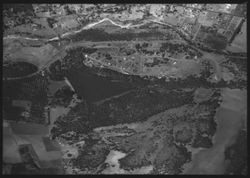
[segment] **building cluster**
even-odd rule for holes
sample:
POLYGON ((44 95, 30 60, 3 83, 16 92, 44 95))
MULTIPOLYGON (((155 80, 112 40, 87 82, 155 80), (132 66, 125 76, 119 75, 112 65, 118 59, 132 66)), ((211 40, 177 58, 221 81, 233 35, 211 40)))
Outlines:
POLYGON ((244 10, 245 4, 177 4, 167 4, 165 7, 165 15, 164 22, 174 26, 179 26, 183 32, 194 40, 199 40, 203 41, 207 36, 209 34, 219 34, 225 36, 228 42, 231 43, 237 33, 240 29, 242 25, 246 18, 246 7, 244 10))
POLYGON ((130 4, 64 4, 41 4, 37 5, 33 5, 34 10, 37 15, 42 14, 45 16, 59 16, 75 14, 79 16, 74 20, 75 18, 68 19, 61 22, 57 26, 63 27, 67 26, 69 20, 70 26, 77 27, 79 22, 83 22, 85 20, 94 20, 99 18, 112 17, 121 21, 128 20, 134 20, 148 16, 156 18, 161 21, 177 27, 182 30, 184 34, 194 40, 199 40, 203 41, 207 36, 209 34, 217 33, 225 36, 228 42, 231 43, 243 23, 246 16, 246 4, 146 4, 144 5, 130 4))

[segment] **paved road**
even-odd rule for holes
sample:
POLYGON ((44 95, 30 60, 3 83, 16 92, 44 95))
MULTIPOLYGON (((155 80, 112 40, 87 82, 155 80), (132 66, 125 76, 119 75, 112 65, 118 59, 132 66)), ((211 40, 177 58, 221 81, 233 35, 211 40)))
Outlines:
MULTIPOLYGON (((79 30, 71 31, 72 32, 67 32, 61 35, 61 37, 63 37, 74 34, 81 32, 81 31, 89 29, 105 21, 109 21, 110 22, 114 25, 118 26, 122 28, 129 28, 131 27, 129 26, 133 27, 137 25, 133 25, 131 26, 131 23, 124 25, 117 24, 117 23, 112 21, 112 20, 108 18, 105 18, 101 20, 100 21, 89 24, 85 26, 79 30)), ((37 41, 42 39, 37 38, 33 38, 25 37, 14 35, 9 35, 3 38, 4 40, 9 39, 17 39, 24 38, 22 39, 37 41)), ((54 37, 46 40, 49 42, 59 40, 59 37, 54 37)))
MULTIPOLYGON (((132 24, 122 25, 118 24, 114 22, 108 18, 105 18, 97 22, 89 24, 81 29, 76 31, 68 32, 62 35, 61 38, 69 35, 78 33, 84 30, 89 29, 105 21, 109 21, 110 22, 114 25, 118 26, 122 28, 130 28, 128 27, 132 24)), ((36 72, 23 77, 3 78, 5 79, 3 80, 15 80, 27 78, 31 77, 37 74, 47 67, 52 63, 59 59, 57 58, 58 54, 60 56, 63 51, 64 53, 65 49, 66 48, 70 46, 65 46, 64 48, 60 49, 56 55, 52 57, 51 56, 51 60, 43 66, 36 72)), ((18 36, 14 35, 10 35, 3 38, 4 40, 9 39, 23 39, 37 41, 42 39, 35 38, 33 38, 18 36)), ((55 38, 48 39, 47 42, 56 41, 54 40, 59 40, 59 37, 53 37, 55 38)), ((126 72, 122 71, 119 70, 120 69, 116 69, 114 70, 117 70, 120 72, 127 74, 126 72)), ((114 68, 111 66, 106 66, 112 69, 114 69, 114 68)), ((90 58, 93 60, 94 60, 94 58, 90 58)), ((105 65, 103 63, 104 67, 105 65)), ((134 24, 133 26, 135 26, 134 24)), ((96 59, 95 61, 97 61, 96 59)), ((99 60, 98 62, 100 62, 99 60)))
MULTIPOLYGON (((131 23, 124 25, 117 24, 117 23, 108 18, 105 18, 101 20, 100 21, 89 24, 81 29, 76 31, 68 32, 62 35, 61 37, 64 37, 69 35, 78 33, 84 30, 89 29, 93 27, 98 24, 103 23, 101 22, 107 21, 111 22, 113 24, 122 28, 131 28, 137 26, 135 25, 131 25, 131 23)), ((60 56, 63 51, 64 53, 66 48, 70 47, 70 45, 69 45, 60 49, 56 55, 52 57, 50 61, 43 66, 36 72, 32 74, 28 75, 24 77, 8 78, 3 79, 6 80, 14 80, 26 78, 31 77, 35 75, 40 72, 47 67, 52 63, 57 60, 58 60, 58 56, 60 56)), ((3 38, 4 40, 9 39, 15 39, 22 38, 28 40, 41 40, 43 39, 24 37, 13 35, 11 35, 3 38)), ((106 65, 102 63, 102 65, 113 70, 115 70, 121 72, 125 74, 130 74, 130 72, 125 70, 106 65)), ((168 26, 174 29, 174 30, 178 30, 176 28, 169 24, 164 23, 156 20, 148 20, 144 22, 146 23, 149 22, 153 22, 168 26)), ((59 40, 59 37, 53 37, 55 38, 47 39, 47 42, 50 42, 55 40, 59 40)), ((211 60, 213 60, 217 69, 219 69, 220 68, 218 63, 215 59, 214 61, 211 57, 211 60)), ((196 49, 202 53, 204 53, 204 51, 200 49, 193 45, 191 45, 192 47, 196 49)), ((94 61, 99 63, 101 62, 93 58, 90 59, 94 61)), ((177 59, 171 58, 174 60, 179 60, 177 59)))

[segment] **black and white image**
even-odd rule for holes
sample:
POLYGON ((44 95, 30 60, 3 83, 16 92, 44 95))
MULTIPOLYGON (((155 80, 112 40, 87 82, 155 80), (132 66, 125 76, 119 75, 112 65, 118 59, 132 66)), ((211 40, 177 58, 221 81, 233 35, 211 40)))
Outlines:
POLYGON ((247 3, 231 4, 91 4, 15 4, 2 4, 3 37, 2 94, 2 120, 3 124, 2 149, 2 175, 39 175, 133 174, 168 175, 247 175, 247 26, 247 3))

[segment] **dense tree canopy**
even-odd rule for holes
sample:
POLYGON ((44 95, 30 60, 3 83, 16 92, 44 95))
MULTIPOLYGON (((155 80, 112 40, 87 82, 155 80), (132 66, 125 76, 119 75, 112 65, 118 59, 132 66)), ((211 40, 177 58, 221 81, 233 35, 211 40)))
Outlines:
POLYGON ((227 40, 225 36, 218 34, 214 34, 216 35, 209 34, 205 40, 205 41, 207 44, 208 45, 212 48, 219 50, 222 50, 226 48, 227 44, 227 40))

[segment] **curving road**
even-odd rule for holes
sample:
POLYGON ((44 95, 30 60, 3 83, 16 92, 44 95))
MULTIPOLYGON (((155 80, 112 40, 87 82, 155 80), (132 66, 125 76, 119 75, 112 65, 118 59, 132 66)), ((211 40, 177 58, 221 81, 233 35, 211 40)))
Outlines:
MULTIPOLYGON (((118 26, 121 28, 125 28, 127 29, 142 25, 146 23, 152 22, 157 23, 164 25, 166 25, 172 28, 176 31, 178 31, 172 25, 168 24, 155 20, 147 20, 143 23, 138 25, 131 25, 131 23, 124 25, 117 24, 117 23, 108 18, 105 18, 97 22, 91 23, 85 26, 79 30, 64 33, 61 37, 55 37, 48 39, 42 39, 25 37, 13 35, 10 35, 3 38, 4 40, 9 39, 20 39, 20 38, 28 40, 33 40, 35 41, 40 40, 44 40, 48 42, 59 40, 64 37, 69 35, 76 34, 84 30, 90 29, 91 28, 103 22, 108 21, 112 23, 113 25, 118 26)), ((61 53, 65 52, 65 50, 68 46, 69 47, 71 46, 69 45, 60 49, 56 55, 52 57, 51 56, 51 60, 43 66, 36 72, 32 74, 23 77, 7 78, 3 79, 6 80, 14 80, 26 78, 31 77, 35 75, 40 72, 47 67, 52 63, 57 60, 58 60, 58 55, 62 56, 61 55, 61 53)), ((219 67, 218 61, 208 56, 207 53, 193 45, 189 44, 200 52, 204 54, 206 54, 206 59, 207 59, 213 62, 213 63, 216 68, 217 74, 219 78, 221 78, 220 65, 219 67)), ((114 69, 114 67, 105 65, 106 64, 101 64, 104 66, 113 69, 111 70, 116 70, 125 74, 129 74, 129 72, 121 69, 114 69)), ((101 62, 92 58, 90 59, 94 61, 95 61, 99 63, 101 62)), ((179 59, 174 59, 174 58, 172 59, 177 60, 179 59)))
POLYGON ((64 55, 65 51, 65 49, 66 47, 63 48, 58 51, 59 52, 50 58, 52 59, 48 61, 45 65, 40 68, 34 73, 24 76, 20 77, 3 78, 3 80, 17 80, 22 79, 29 78, 36 75, 45 69, 45 68, 50 66, 50 64, 51 64, 59 59, 64 55))
MULTIPOLYGON (((117 24, 117 23, 108 18, 105 18, 101 20, 100 21, 89 24, 85 26, 79 30, 74 31, 70 32, 67 32, 60 37, 61 38, 62 38, 69 35, 76 34, 84 30, 90 29, 91 28, 103 22, 108 21, 112 23, 112 24, 120 27, 121 28, 132 28, 139 25, 131 25, 131 23, 124 25, 117 24)), ((61 53, 66 51, 64 50, 71 45, 68 45, 59 50, 58 52, 55 56, 51 57, 51 60, 43 66, 36 72, 23 77, 16 77, 8 78, 4 78, 4 80, 15 80, 28 78, 33 76, 37 74, 47 67, 52 63, 59 59, 56 57, 61 54, 61 53)), ((3 38, 4 40, 11 39, 22 39, 36 41, 41 40, 45 40, 36 38, 25 37, 14 35, 9 35, 3 38)), ((123 71, 119 69, 115 69, 114 67, 105 65, 106 64, 101 64, 103 65, 114 70, 121 72, 125 74, 128 74, 128 72, 123 71)), ((48 42, 59 40, 60 40, 59 37, 52 37, 54 38, 46 39, 47 43, 48 42)), ((94 59, 94 58, 91 58, 91 60, 98 61, 94 59)), ((99 62, 100 64, 100 61, 97 62, 99 62)), ((140 25, 142 25, 141 23, 140 25)))
MULTIPOLYGON (((135 25, 131 25, 131 23, 124 25, 117 24, 117 23, 112 21, 112 20, 108 18, 105 18, 97 22, 91 23, 85 26, 79 30, 76 30, 71 32, 67 32, 61 35, 61 37, 63 37, 74 34, 81 32, 81 31, 89 29, 103 22, 108 21, 112 23, 113 25, 118 26, 122 28, 128 28, 126 29, 137 26, 135 25)), ((3 38, 4 40, 9 39, 23 39, 36 41, 41 40, 43 40, 38 38, 33 38, 25 37, 14 35, 9 35, 3 38)), ((48 42, 59 40, 59 37, 52 37, 54 38, 47 39, 47 43, 48 42)))

